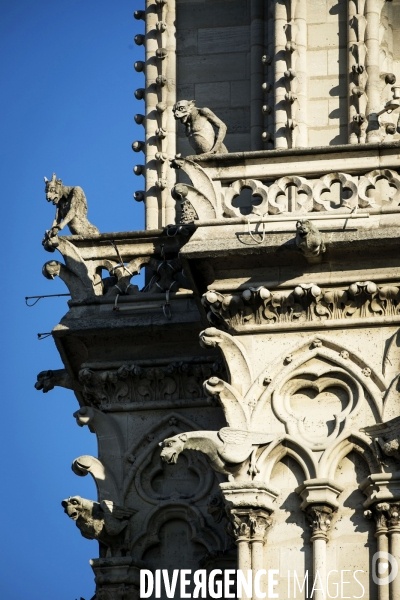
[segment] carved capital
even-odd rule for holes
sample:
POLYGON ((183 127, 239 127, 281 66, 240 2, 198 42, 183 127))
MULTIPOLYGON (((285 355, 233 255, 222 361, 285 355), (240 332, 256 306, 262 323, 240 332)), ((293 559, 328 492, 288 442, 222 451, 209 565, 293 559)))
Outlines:
POLYGON ((364 517, 370 520, 374 519, 376 523, 376 532, 377 534, 386 532, 388 524, 388 512, 390 508, 389 503, 379 503, 374 505, 371 509, 364 511, 364 517))
POLYGON ((309 505, 306 510, 306 514, 313 532, 312 534, 311 541, 322 539, 328 542, 328 533, 331 527, 332 517, 334 512, 331 506, 323 505, 309 505))
POLYGON ((267 530, 271 525, 272 521, 270 517, 270 513, 262 509, 232 509, 230 512, 230 519, 231 527, 230 531, 236 543, 241 541, 254 542, 260 541, 264 542, 265 535, 267 530))

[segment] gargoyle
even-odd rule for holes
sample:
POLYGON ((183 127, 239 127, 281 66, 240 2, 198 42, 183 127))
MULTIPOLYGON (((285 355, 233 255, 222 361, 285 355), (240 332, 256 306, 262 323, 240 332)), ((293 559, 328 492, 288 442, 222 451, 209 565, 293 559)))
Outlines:
POLYGON ((316 257, 325 252, 326 248, 321 233, 315 225, 309 220, 305 220, 296 222, 296 245, 300 252, 307 258, 316 257))
POLYGON ((396 417, 386 422, 363 428, 360 431, 364 432, 374 440, 374 442, 378 444, 384 455, 400 460, 400 417, 396 417))
POLYGON ((208 108, 195 108, 195 101, 181 100, 176 103, 173 107, 173 113, 176 120, 180 120, 185 126, 186 134, 190 144, 198 155, 206 153, 227 153, 228 151, 223 142, 227 129, 226 125, 208 108), (218 131, 216 135, 214 128, 218 131))
POLYGON ((44 394, 53 389, 57 386, 66 388, 67 389, 77 389, 77 386, 73 382, 71 378, 65 369, 59 369, 57 370, 48 370, 40 372, 37 376, 37 380, 35 384, 35 388, 39 391, 42 390, 44 394))
POLYGON ((98 540, 100 549, 100 557, 103 558, 110 556, 124 556, 127 549, 126 530, 129 520, 137 511, 130 508, 124 508, 116 505, 111 501, 104 500, 100 503, 85 499, 78 496, 74 496, 62 501, 62 505, 66 514, 75 522, 83 537, 87 539, 94 539, 98 540))
POLYGON ((98 234, 99 230, 87 220, 87 200, 82 188, 75 186, 64 186, 61 180, 56 178, 56 174, 53 173, 52 179, 49 181, 46 177, 44 178, 45 184, 46 200, 56 206, 56 214, 50 230, 46 231, 43 241, 44 247, 50 239, 54 237, 67 225, 73 235, 89 235, 98 234))
POLYGON ((275 438, 273 434, 235 429, 229 427, 225 427, 218 431, 198 431, 182 433, 165 440, 159 444, 162 448, 161 459, 169 464, 175 464, 183 450, 196 450, 205 454, 211 466, 215 471, 228 475, 237 474, 238 466, 250 457, 249 473, 253 478, 259 471, 256 465, 256 454, 258 446, 270 443, 275 438))

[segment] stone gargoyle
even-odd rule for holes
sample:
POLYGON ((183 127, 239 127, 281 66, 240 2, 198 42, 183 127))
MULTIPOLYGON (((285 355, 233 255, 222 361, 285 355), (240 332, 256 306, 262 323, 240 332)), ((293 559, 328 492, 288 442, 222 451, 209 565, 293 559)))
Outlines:
POLYGON ((295 241, 298 249, 306 258, 314 258, 319 256, 325 252, 326 248, 321 233, 311 220, 303 220, 301 221, 297 221, 296 226, 296 237, 295 241))
POLYGON ((277 436, 267 433, 234 429, 228 426, 217 431, 196 431, 178 434, 159 443, 162 448, 161 459, 169 464, 175 464, 180 454, 185 450, 196 450, 205 454, 212 468, 217 472, 227 475, 236 474, 241 464, 250 457, 248 473, 253 477, 259 472, 256 463, 256 454, 258 446, 270 443, 277 436))
POLYGON ((175 118, 185 125, 185 131, 190 144, 193 148, 197 155, 207 153, 227 153, 228 151, 223 142, 227 129, 226 125, 208 108, 199 108, 195 107, 195 101, 181 100, 174 105, 172 110, 175 118))
POLYGON ((80 235, 84 236, 89 235, 98 234, 99 230, 87 220, 87 214, 88 209, 86 197, 81 187, 75 186, 64 186, 61 180, 56 178, 56 174, 53 173, 51 181, 44 177, 45 184, 46 200, 53 203, 56 208, 55 218, 50 229, 46 231, 43 241, 45 248, 51 238, 54 238, 67 224, 72 235, 80 235))
POLYGON ((72 389, 77 390, 77 384, 73 382, 67 371, 64 369, 59 369, 55 370, 49 370, 41 371, 37 376, 37 380, 35 384, 36 390, 46 393, 52 390, 55 386, 62 387, 68 389, 72 389))
POLYGON ((111 501, 104 500, 100 503, 77 496, 74 496, 62 501, 62 505, 66 514, 75 522, 83 537, 87 539, 96 539, 99 543, 100 557, 105 558, 111 556, 121 556, 125 555, 127 548, 127 527, 129 520, 137 511, 130 508, 124 508, 116 505, 111 501))
POLYGON ((379 447, 385 456, 392 457, 400 461, 400 417, 396 417, 386 422, 366 427, 360 430, 370 436, 379 447))

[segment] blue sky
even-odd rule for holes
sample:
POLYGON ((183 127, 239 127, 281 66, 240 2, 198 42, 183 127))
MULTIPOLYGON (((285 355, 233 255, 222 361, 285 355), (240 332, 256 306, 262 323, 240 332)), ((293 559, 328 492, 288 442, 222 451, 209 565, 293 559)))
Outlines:
POLYGON ((54 257, 43 250, 40 240, 54 217, 52 206, 45 202, 43 176, 50 178, 54 171, 66 185, 81 185, 88 199, 89 218, 102 232, 142 229, 144 225, 143 206, 132 199, 133 191, 144 188, 142 178, 133 174, 132 167, 142 159, 131 151, 131 141, 143 139, 143 128, 134 124, 134 114, 144 110, 143 103, 134 99, 134 89, 143 86, 143 76, 134 72, 133 62, 143 58, 143 50, 133 43, 134 34, 144 31, 144 23, 133 18, 133 11, 144 8, 144 1, 66 0, 1 0, 0 49, 0 70, 2 83, 0 137, 3 149, 0 167, 2 201, 3 283, 1 297, 2 373, 2 434, 0 438, 2 460, 0 594, 1 600, 72 600, 82 597, 89 600, 94 592, 93 574, 88 561, 97 555, 97 543, 82 538, 79 531, 63 512, 61 499, 76 494, 95 499, 94 483, 87 478, 79 478, 69 469, 73 459, 82 454, 96 454, 96 439, 86 428, 79 428, 72 416, 78 405, 72 392, 57 388, 45 395, 33 388, 38 371, 62 366, 52 338, 38 342, 36 333, 50 331, 67 310, 66 298, 42 300, 33 308, 25 307, 24 297, 28 295, 62 293, 67 291, 61 280, 48 281, 41 274, 42 264, 54 257))

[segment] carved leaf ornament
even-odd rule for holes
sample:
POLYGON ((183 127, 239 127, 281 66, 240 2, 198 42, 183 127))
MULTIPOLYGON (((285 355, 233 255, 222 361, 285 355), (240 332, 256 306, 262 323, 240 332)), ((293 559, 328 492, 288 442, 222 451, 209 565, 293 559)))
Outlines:
POLYGON ((324 289, 314 284, 302 284, 291 290, 283 290, 271 291, 264 287, 250 288, 239 294, 223 294, 210 290, 203 295, 202 302, 207 311, 207 316, 210 323, 226 330, 245 328, 250 325, 271 325, 293 323, 319 322, 327 320, 342 320, 386 317, 393 318, 400 315, 400 285, 378 285, 371 281, 351 283, 347 288, 324 289))

